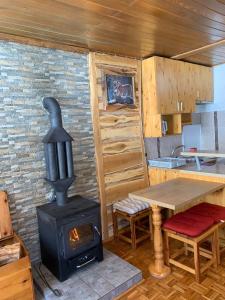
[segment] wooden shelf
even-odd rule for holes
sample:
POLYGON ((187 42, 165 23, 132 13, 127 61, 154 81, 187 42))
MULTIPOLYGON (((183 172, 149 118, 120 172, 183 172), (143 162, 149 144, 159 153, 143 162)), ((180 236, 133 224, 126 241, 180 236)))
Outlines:
POLYGON ((181 114, 173 114, 169 115, 150 115, 148 119, 150 126, 148 126, 148 130, 149 131, 145 132, 145 137, 161 137, 165 136, 181 134, 182 133, 181 114), (166 121, 168 129, 166 133, 167 134, 163 134, 163 124, 162 126, 163 121, 166 121))

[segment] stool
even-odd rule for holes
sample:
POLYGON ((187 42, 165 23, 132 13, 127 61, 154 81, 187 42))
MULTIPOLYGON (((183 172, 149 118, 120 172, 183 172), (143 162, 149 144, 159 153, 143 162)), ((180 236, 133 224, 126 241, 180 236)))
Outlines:
POLYGON ((175 215, 166 221, 163 226, 164 231, 165 245, 165 259, 167 265, 171 264, 183 269, 195 275, 196 281, 200 283, 200 275, 206 270, 213 264, 216 268, 218 265, 217 255, 218 251, 218 227, 219 226, 215 225, 214 219, 208 216, 196 215, 188 211, 184 211, 186 212, 179 213, 175 215), (193 252, 194 256, 194 269, 176 260, 175 259, 182 254, 186 254, 188 250, 193 252), (178 250, 174 255, 170 255, 169 246, 169 239, 177 240, 183 242, 187 246, 178 250), (199 246, 204 242, 210 238, 212 239, 211 247, 211 251, 206 249, 199 246), (208 259, 207 263, 200 269, 200 255, 208 259))
POLYGON ((152 229, 151 210, 150 205, 146 202, 127 198, 114 204, 113 205, 113 223, 114 239, 120 239, 129 243, 132 245, 132 249, 136 249, 137 245, 144 240, 145 240, 152 236, 152 229), (126 219, 129 223, 129 226, 124 227, 120 229, 118 227, 118 218, 126 219), (141 223, 145 217, 148 217, 149 224, 148 228, 141 223), (141 237, 137 238, 136 229, 140 230, 143 234, 141 237), (130 230, 130 237, 125 236, 130 230))
MULTIPOLYGON (((214 222, 218 224, 218 230, 220 229, 224 229, 225 227, 225 207, 218 205, 207 203, 203 202, 187 210, 188 212, 199 215, 208 216, 214 219, 214 222)), ((218 246, 218 254, 217 256, 218 260, 218 264, 220 264, 220 258, 221 254, 225 252, 225 246, 220 248, 222 240, 225 240, 223 237, 219 236, 219 231, 218 233, 218 239, 219 237, 218 246)))

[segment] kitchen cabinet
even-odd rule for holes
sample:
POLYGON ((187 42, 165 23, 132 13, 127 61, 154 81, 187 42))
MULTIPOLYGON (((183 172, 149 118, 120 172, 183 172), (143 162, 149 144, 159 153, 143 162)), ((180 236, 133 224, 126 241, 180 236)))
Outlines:
MULTIPOLYGON (((143 116, 145 137, 159 137, 163 135, 162 131, 160 129, 163 120, 162 116, 171 115, 177 115, 181 114, 181 117, 177 117, 176 120, 180 119, 180 124, 175 123, 175 127, 180 129, 178 130, 168 130, 168 134, 176 134, 181 131, 183 116, 182 118, 183 113, 187 116, 195 111, 196 102, 208 101, 212 101, 213 97, 213 84, 212 69, 209 67, 202 66, 180 61, 155 56, 142 61, 142 77, 143 99, 143 116), (149 127, 158 128, 158 133, 149 127), (153 122, 158 122, 157 124, 153 122)), ((174 120, 173 117, 168 117, 169 121, 168 127, 172 128, 174 124, 174 120)))
POLYGON ((196 71, 198 80, 195 81, 196 87, 196 102, 199 103, 210 102, 208 103, 213 102, 213 83, 212 85, 213 79, 213 72, 212 68, 207 67, 203 66, 199 66, 197 65, 196 71))
POLYGON ((158 57, 153 57, 148 59, 147 59, 142 62, 142 73, 143 95, 143 102, 144 110, 146 113, 151 115, 156 114, 172 114, 179 113, 181 108, 180 98, 183 93, 179 88, 178 79, 182 73, 181 66, 184 63, 178 64, 180 62, 169 59, 158 57))

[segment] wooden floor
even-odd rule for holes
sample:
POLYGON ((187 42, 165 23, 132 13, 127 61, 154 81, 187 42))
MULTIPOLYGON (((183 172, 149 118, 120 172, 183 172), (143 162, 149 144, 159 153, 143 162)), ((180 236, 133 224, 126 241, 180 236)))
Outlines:
POLYGON ((142 283, 135 287, 120 298, 120 300, 157 300, 172 299, 170 300, 178 299, 182 300, 186 299, 191 300, 201 300, 205 299, 220 300, 225 299, 225 256, 222 257, 221 264, 217 270, 212 268, 207 271, 203 277, 201 284, 199 284, 195 281, 194 276, 182 270, 175 267, 172 268, 172 273, 166 278, 160 281, 149 276, 148 269, 147 267, 153 258, 153 248, 149 241, 145 242, 136 249, 138 250, 131 250, 129 245, 121 241, 112 241, 105 244, 106 248, 137 267, 142 270, 144 279, 142 283))

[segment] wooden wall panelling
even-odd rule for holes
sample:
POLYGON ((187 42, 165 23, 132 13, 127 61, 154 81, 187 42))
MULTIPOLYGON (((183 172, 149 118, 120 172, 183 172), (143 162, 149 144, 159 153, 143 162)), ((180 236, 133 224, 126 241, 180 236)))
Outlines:
POLYGON ((143 188, 148 185, 148 181, 147 166, 144 151, 141 112, 141 62, 138 60, 94 53, 90 53, 90 70, 92 70, 90 79, 91 83, 91 99, 92 105, 93 123, 95 135, 95 141, 96 159, 98 174, 97 173, 99 185, 103 227, 104 231, 104 239, 108 238, 108 227, 111 222, 111 208, 112 203, 127 197, 129 192, 143 188), (106 106, 105 73, 116 74, 131 74, 134 78, 135 106, 126 106, 116 105, 106 106))

